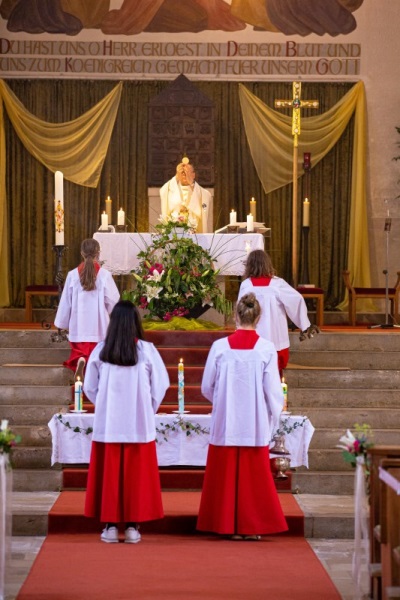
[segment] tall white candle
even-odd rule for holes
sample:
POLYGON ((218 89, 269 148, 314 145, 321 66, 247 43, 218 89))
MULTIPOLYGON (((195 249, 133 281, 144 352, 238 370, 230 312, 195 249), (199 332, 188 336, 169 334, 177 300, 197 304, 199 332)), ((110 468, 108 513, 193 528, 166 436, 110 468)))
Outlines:
POLYGON ((252 197, 250 201, 250 212, 253 217, 253 220, 256 220, 256 202, 254 197, 252 197))
POLYGON ((178 409, 179 413, 183 413, 184 411, 184 366, 183 359, 181 358, 179 363, 178 364, 178 409))
POLYGON ((6 419, 2 419, 1 421, 0 430, 2 431, 6 431, 8 428, 8 420, 6 419))
POLYGON ((235 225, 237 221, 237 214, 235 210, 233 208, 230 213, 230 225, 235 225))
POLYGON ((108 218, 108 224, 111 224, 112 222, 112 199, 108 196, 105 202, 106 213, 108 218))
POLYGON ((54 208, 55 230, 55 245, 64 245, 64 206, 63 183, 63 173, 60 171, 55 171, 55 191, 54 208))
POLYGON ((310 223, 310 203, 307 197, 304 201, 303 204, 303 227, 309 227, 310 223))
POLYGON ((288 410, 288 387, 285 381, 285 378, 282 378, 281 385, 284 398, 283 412, 287 412, 288 410))
POLYGON ((117 224, 122 226, 125 225, 125 213, 123 209, 121 207, 119 211, 118 210, 117 220, 117 224))
POLYGON ((74 385, 74 401, 75 399, 74 405, 75 411, 82 411, 82 382, 81 382, 79 377, 78 376, 77 380, 74 385))
POLYGON ((253 232, 254 230, 254 221, 253 216, 254 215, 251 214, 247 215, 247 232, 253 232))
POLYGON ((104 210, 101 216, 101 229, 107 231, 108 229, 108 216, 104 210))

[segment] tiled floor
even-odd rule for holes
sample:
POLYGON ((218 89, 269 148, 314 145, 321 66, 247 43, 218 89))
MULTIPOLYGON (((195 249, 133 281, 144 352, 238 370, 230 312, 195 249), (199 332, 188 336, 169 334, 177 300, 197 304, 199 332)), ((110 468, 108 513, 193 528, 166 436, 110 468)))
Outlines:
MULTIPOLYGON (((352 560, 354 543, 352 539, 326 539, 308 538, 308 541, 339 591, 343 600, 360 600, 367 597, 368 582, 366 560, 363 561, 362 578, 362 593, 358 594, 354 586, 352 576, 352 560)), ((5 600, 14 600, 18 593, 43 542, 44 537, 31 536, 33 537, 13 537, 11 547, 11 559, 6 574, 6 591, 5 600)), ((352 497, 346 496, 341 497, 312 495, 302 495, 297 497, 300 505, 306 516, 312 515, 316 519, 319 515, 334 518, 335 506, 339 511, 339 518, 343 517, 344 507, 350 514, 352 510, 352 497)), ((36 496, 32 494, 22 494, 14 496, 13 509, 23 512, 24 506, 33 505, 37 511, 49 509, 58 494, 47 494, 43 496, 36 496)))

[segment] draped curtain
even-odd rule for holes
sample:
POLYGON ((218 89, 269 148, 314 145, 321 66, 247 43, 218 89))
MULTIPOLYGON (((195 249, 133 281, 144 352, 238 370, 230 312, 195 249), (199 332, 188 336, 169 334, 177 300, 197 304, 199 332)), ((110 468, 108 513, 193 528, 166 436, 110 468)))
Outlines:
MULTIPOLYGON (((5 181, 5 186, 0 185, 0 229, 1 234, 0 283, 0 305, 9 304, 1 290, 9 289, 9 303, 13 306, 24 306, 24 287, 30 284, 53 283, 55 257, 52 247, 54 240, 53 203, 54 195, 54 175, 25 148, 17 134, 5 110, 0 128, 0 181, 5 181), (4 264, 9 265, 9 276, 4 278, 4 264), (2 218, 5 226, 1 229, 2 218)), ((65 242, 68 248, 64 262, 65 271, 78 265, 81 239, 92 236, 100 225, 100 214, 105 208, 105 197, 112 196, 114 216, 121 205, 126 211, 129 230, 148 231, 147 154, 148 104, 150 99, 162 91, 170 82, 142 81, 125 81, 120 96, 119 105, 97 187, 89 187, 68 181, 64 181, 65 242)), ((291 184, 266 194, 261 183, 252 159, 242 118, 239 97, 239 84, 234 82, 196 82, 196 86, 214 102, 216 114, 214 220, 215 228, 227 223, 231 208, 236 208, 239 220, 245 220, 251 195, 257 199, 257 218, 273 230, 268 246, 279 275, 288 278, 290 271, 291 184)), ((352 167, 354 124, 354 117, 346 127, 341 138, 323 160, 313 166, 311 179, 312 201, 310 244, 311 263, 310 270, 311 280, 326 289, 329 305, 336 306, 344 294, 340 271, 347 266, 351 204, 352 167)), ((118 88, 114 82, 106 81, 42 80, 8 80, 7 85, 26 109, 38 118, 53 124, 65 124, 81 118, 95 118, 92 110, 118 88)), ((353 83, 303 83, 303 97, 320 99, 321 111, 329 110, 352 88, 353 83)), ((266 104, 272 107, 275 98, 291 97, 291 83, 263 82, 246 84, 246 88, 266 104)), ((66 173, 66 164, 57 163, 54 167, 66 173)))

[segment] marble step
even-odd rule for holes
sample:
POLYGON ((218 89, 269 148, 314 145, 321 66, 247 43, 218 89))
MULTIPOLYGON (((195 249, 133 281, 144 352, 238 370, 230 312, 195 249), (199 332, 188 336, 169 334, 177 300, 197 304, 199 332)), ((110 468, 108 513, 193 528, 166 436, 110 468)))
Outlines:
POLYGON ((289 410, 298 411, 308 410, 308 407, 320 408, 346 408, 350 406, 354 408, 397 408, 399 405, 399 393, 398 389, 388 389, 384 386, 380 389, 373 389, 373 390, 361 388, 344 389, 332 388, 321 389, 289 387, 289 410))
POLYGON ((292 473, 292 491, 300 493, 311 494, 335 495, 350 494, 354 494, 354 470, 317 472, 313 471, 296 469, 292 473))
POLYGON ((359 369, 363 370, 367 369, 378 370, 397 370, 399 367, 399 351, 387 352, 358 351, 356 350, 337 350, 333 351, 327 350, 304 351, 298 350, 292 351, 291 349, 289 364, 292 365, 328 367, 332 368, 335 367, 341 368, 346 367, 354 370, 359 369))
POLYGON ((400 352, 400 329, 389 330, 365 330, 365 329, 354 331, 350 329, 338 331, 333 330, 323 331, 312 338, 300 342, 298 332, 289 333, 291 351, 311 352, 320 351, 346 351, 369 352, 400 352))
POLYGON ((70 401, 71 397, 71 389, 69 385, 60 386, 58 385, 0 385, 0 406, 8 404, 18 406, 44 404, 59 406, 61 402, 64 405, 70 401))
POLYGON ((20 385, 42 385, 45 383, 51 386, 69 386, 73 381, 73 372, 61 366, 53 364, 54 365, 29 364, 31 365, 11 364, 0 366, 0 386, 6 385, 9 386, 17 384, 20 385))
POLYGON ((28 406, 2 405, 1 410, 1 418, 7 418, 11 427, 18 426, 41 426, 45 427, 55 413, 61 412, 65 412, 67 408, 67 404, 60 404, 56 405, 30 405, 28 406))
MULTIPOLYGON (((316 429, 323 428, 346 428, 350 427, 355 423, 363 423, 367 422, 373 429, 400 429, 400 406, 397 408, 388 408, 390 409, 374 408, 366 409, 364 408, 356 409, 352 407, 346 408, 341 407, 340 409, 306 407, 302 413, 306 415, 316 429)), ((292 416, 294 415, 292 410, 292 416)))
POLYGON ((61 365, 69 356, 70 352, 68 348, 64 348, 56 347, 52 348, 32 347, 23 348, 19 347, 17 348, 0 348, 0 364, 32 364, 57 364, 61 365))
POLYGON ((0 348, 29 348, 35 348, 39 347, 44 348, 58 348, 69 349, 69 343, 67 340, 62 342, 56 342, 52 341, 51 336, 55 330, 50 331, 43 329, 27 330, 19 329, 0 329, 0 348))

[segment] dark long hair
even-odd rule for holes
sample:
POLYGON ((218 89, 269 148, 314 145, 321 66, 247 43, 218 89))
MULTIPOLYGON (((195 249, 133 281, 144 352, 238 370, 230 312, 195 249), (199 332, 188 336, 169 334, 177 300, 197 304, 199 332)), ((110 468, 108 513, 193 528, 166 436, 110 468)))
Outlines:
POLYGON ((137 339, 144 339, 144 334, 139 313, 136 307, 128 300, 120 300, 114 307, 112 311, 104 345, 100 353, 100 360, 113 364, 123 366, 134 366, 138 363, 137 339))

